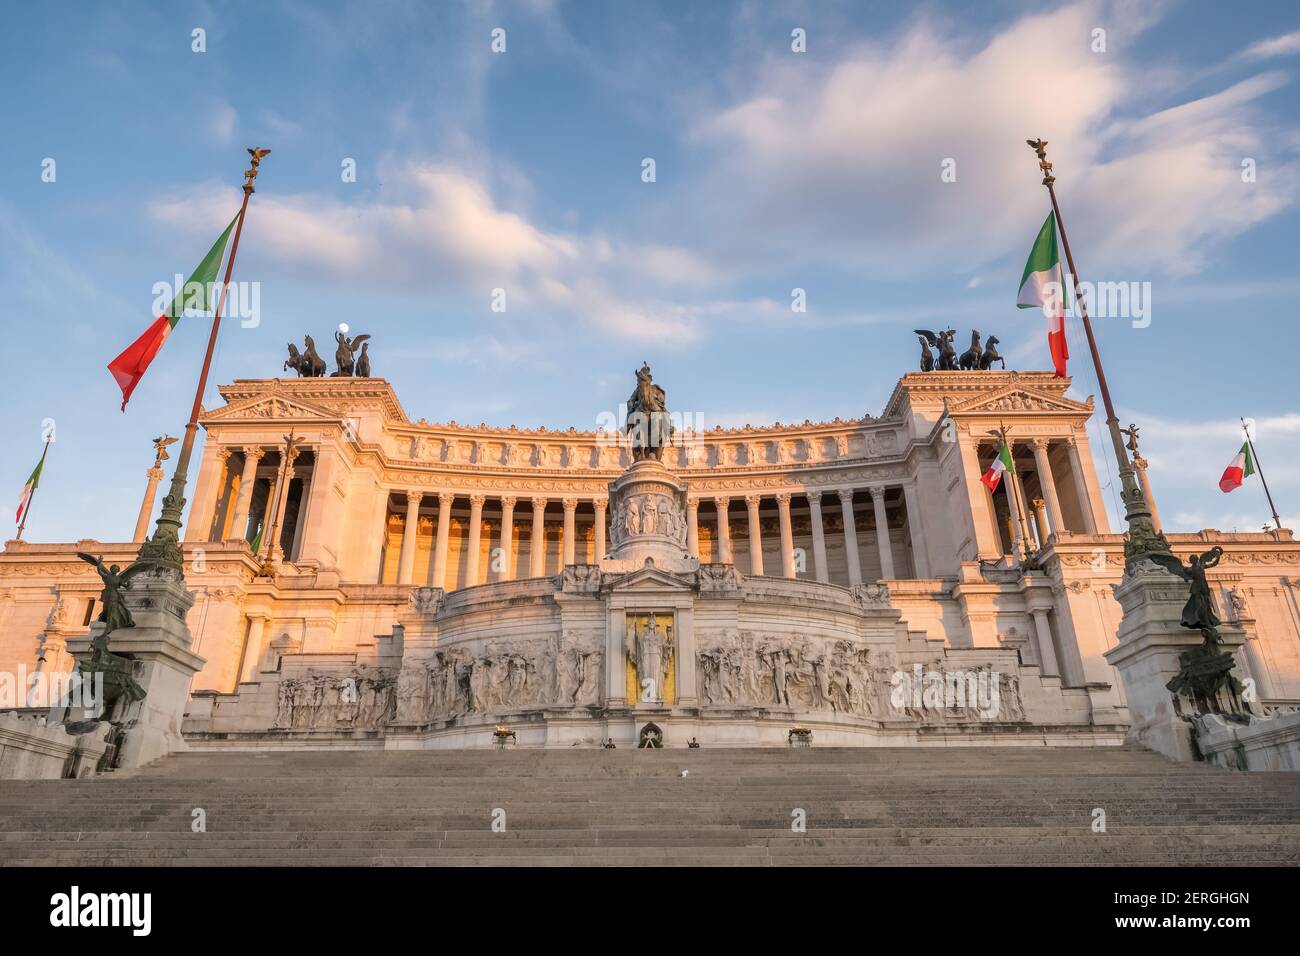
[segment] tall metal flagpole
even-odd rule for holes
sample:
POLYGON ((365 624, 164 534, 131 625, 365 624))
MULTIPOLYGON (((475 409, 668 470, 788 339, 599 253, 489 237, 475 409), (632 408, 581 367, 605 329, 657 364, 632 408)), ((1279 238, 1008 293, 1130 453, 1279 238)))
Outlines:
POLYGON ((190 416, 170 487, 152 537, 142 545, 137 559, 183 573, 183 556, 180 544, 181 517, 185 501, 184 495, 188 469, 198 427, 198 418, 220 326, 221 315, 228 291, 249 199, 255 190, 253 182, 257 175, 261 159, 270 153, 270 149, 252 148, 248 150, 252 158, 250 168, 245 172, 244 195, 221 290, 214 316, 205 356, 190 416))
MULTIPOLYGON (((16 535, 16 540, 21 540, 25 525, 30 512, 32 503, 39 486, 39 480, 36 488, 33 488, 31 495, 29 497, 23 510, 23 514, 16 535)), ((49 446, 53 438, 53 431, 49 431, 47 435, 41 458, 38 467, 43 473, 43 464, 46 458, 49 446)))
POLYGON ((1125 546, 1126 565, 1130 566, 1151 553, 1172 554, 1167 539, 1156 528, 1130 459, 1113 405, 1084 299, 1079 288, 1079 279, 1054 189, 1055 178, 1052 173, 1052 164, 1046 161, 1047 140, 1027 140, 1039 159, 1039 166, 1044 175, 1043 184, 1048 190, 1073 282, 1075 296, 1092 357, 1107 417, 1106 422, 1115 452, 1122 487, 1121 498, 1125 506, 1125 516, 1129 531, 1125 546))
POLYGON ((1244 418, 1240 418, 1255 467, 1258 473, 1271 510, 1276 531, 1282 528, 1280 519, 1263 474, 1261 465, 1253 444, 1249 429, 1244 418))

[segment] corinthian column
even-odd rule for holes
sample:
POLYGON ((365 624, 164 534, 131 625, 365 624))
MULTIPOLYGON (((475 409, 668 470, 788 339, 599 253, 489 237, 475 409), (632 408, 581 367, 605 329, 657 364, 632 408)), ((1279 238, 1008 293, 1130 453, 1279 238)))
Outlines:
POLYGON ((854 492, 850 489, 842 489, 837 492, 841 502, 844 525, 843 533, 850 585, 855 586, 862 583, 862 574, 857 542, 853 501, 854 492))
POLYGON ((778 505, 782 568, 782 575, 787 578, 796 578, 794 562, 793 537, 790 510, 791 495, 787 493, 779 493, 776 497, 778 505))
POLYGON ((698 558, 699 554, 698 539, 698 508, 699 500, 695 498, 688 498, 687 505, 687 550, 690 555, 698 558))
POLYGON ((716 560, 720 563, 733 563, 733 558, 729 526, 729 497, 718 497, 714 499, 717 515, 717 532, 718 540, 716 560))
POLYGON ((813 540, 813 544, 816 580, 823 582, 828 582, 829 578, 821 504, 822 493, 818 491, 808 492, 813 540))
POLYGON ((745 498, 748 510, 748 531, 750 554, 751 574, 760 576, 764 574, 761 537, 761 531, 759 523, 759 507, 761 500, 761 496, 755 495, 749 495, 745 498))
POLYGON ((563 516, 562 567, 574 564, 575 556, 575 520, 577 500, 573 498, 562 498, 563 516))
POLYGON ((606 517, 608 502, 608 498, 599 498, 592 501, 595 513, 594 526, 594 549, 593 562, 598 563, 605 557, 606 545, 606 517))
POLYGON ((247 528, 252 495, 256 478, 256 471, 258 464, 265 454, 265 450, 261 447, 248 446, 244 448, 244 461, 236 503, 235 513, 231 525, 231 532, 239 539, 246 540, 247 528))
POLYGON ((543 497, 536 497, 531 499, 532 509, 532 530, 530 552, 530 573, 533 578, 545 576, 545 560, 546 546, 544 516, 547 500, 543 497))
POLYGON ((447 564, 450 523, 450 513, 454 498, 453 494, 446 492, 441 492, 438 496, 439 505, 435 545, 435 550, 431 584, 435 587, 446 588, 447 564))
POLYGON ((513 513, 517 499, 512 496, 504 496, 500 499, 502 511, 501 527, 499 541, 499 545, 502 552, 502 569, 500 573, 500 580, 513 580, 513 513))
POLYGON ((895 572, 884 496, 886 490, 884 486, 875 486, 870 489, 875 519, 877 540, 881 570, 881 578, 886 579, 895 579, 895 572))
MULTIPOLYGON (((162 468, 156 465, 148 469, 146 490, 133 535, 133 542, 138 543, 143 542, 146 538, 150 519, 152 515, 158 483, 165 476, 162 468)), ((240 495, 243 496, 243 489, 241 485, 240 495)))
MULTIPOLYGON (((1040 485, 1047 510, 1047 515, 1052 533, 1065 530, 1058 494, 1048 455, 1049 445, 1047 441, 1042 439, 1035 439, 1030 442, 1034 457, 1040 485)), ((1041 531, 1045 534, 1049 531, 1045 528, 1041 531)))
POLYGON ((479 566, 482 524, 482 512, 485 496, 481 494, 470 495, 471 511, 466 554, 467 555, 465 587, 471 587, 479 584, 479 566))
POLYGON ((422 491, 408 491, 406 495, 407 499, 407 506, 399 559, 397 584, 402 585, 411 585, 416 545, 419 506, 423 496, 422 491))

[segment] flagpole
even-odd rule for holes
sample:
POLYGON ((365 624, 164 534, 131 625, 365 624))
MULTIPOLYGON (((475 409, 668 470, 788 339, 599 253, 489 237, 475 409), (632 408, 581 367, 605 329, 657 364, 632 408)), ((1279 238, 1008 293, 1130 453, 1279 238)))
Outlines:
POLYGON ((1099 387, 1107 416, 1106 422, 1115 452, 1122 487, 1121 497, 1125 505, 1125 516, 1129 531, 1125 546, 1126 565, 1131 565, 1151 553, 1170 554, 1171 550, 1165 536, 1156 528, 1123 439, 1103 369, 1098 348, 1079 283, 1079 279, 1054 189, 1053 164, 1046 161, 1046 140, 1039 139, 1026 141, 1039 157, 1039 166, 1044 175, 1042 183, 1047 188, 1071 275, 1076 300, 1094 364, 1099 387))
MULTIPOLYGON (((37 485, 33 490, 26 503, 20 523, 17 531, 16 540, 21 540, 25 525, 31 509, 35 494, 39 487, 39 479, 37 485)), ((47 435, 41 458, 38 464, 38 474, 43 473, 43 464, 46 459, 49 446, 53 438, 53 431, 51 430, 47 435)))
POLYGON ((1017 475, 1014 462, 1014 454, 1007 438, 1007 431, 1004 423, 1000 422, 999 433, 1003 446, 1007 449, 1011 462, 1010 472, 1006 477, 1010 488, 1016 514, 1012 515, 1013 524, 1019 531, 1021 538, 1021 555, 1017 556, 1024 571, 1037 569, 1030 552, 1027 521, 1017 485, 1017 475))
POLYGON ((250 168, 245 172, 244 193, 222 287, 215 311, 204 361, 198 381, 195 397, 171 484, 153 535, 140 549, 138 559, 183 572, 183 556, 180 544, 181 515, 185 504, 184 495, 188 469, 197 432, 199 415, 218 335, 222 313, 229 287, 246 212, 262 158, 269 153, 269 149, 254 148, 248 150, 252 158, 250 168))
POLYGON ((1263 474, 1261 465, 1252 439, 1244 418, 1240 418, 1255 467, 1260 477, 1272 514, 1276 531, 1280 530, 1282 526, 1280 519, 1263 474))

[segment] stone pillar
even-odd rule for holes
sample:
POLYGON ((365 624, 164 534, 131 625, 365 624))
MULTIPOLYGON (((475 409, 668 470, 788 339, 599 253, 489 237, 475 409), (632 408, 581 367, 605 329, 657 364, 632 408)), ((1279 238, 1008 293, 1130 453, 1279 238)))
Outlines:
POLYGON ((1050 533, 1045 506, 1045 500, 1040 497, 1034 499, 1030 502, 1032 506, 1037 539, 1040 548, 1046 545, 1050 533))
POLYGON ((729 497, 716 497, 714 501, 717 514, 718 553, 716 559, 720 563, 732 563, 734 559, 732 551, 729 526, 729 497))
POLYGON ((854 493, 852 489, 842 489, 837 492, 841 502, 844 525, 843 532, 850 586, 855 586, 862 583, 861 565, 858 550, 853 500, 854 493))
POLYGON ((265 450, 261 447, 247 446, 244 449, 244 462, 234 516, 231 525, 231 531, 239 540, 246 540, 247 528, 252 495, 256 478, 256 471, 258 464, 265 454, 265 450))
POLYGON ((884 486, 873 486, 870 490, 873 506, 882 579, 895 579, 895 574, 887 513, 884 497, 886 490, 884 486))
POLYGON ((1031 610, 1036 634, 1042 673, 1045 676, 1059 676, 1060 672, 1051 632, 1047 609, 1039 608, 1031 610))
POLYGON ((824 583, 829 581, 824 531, 821 507, 821 491, 815 491, 808 494, 812 530, 815 570, 815 579, 824 583))
POLYGON ((909 481, 903 485, 904 498, 907 520, 907 524, 912 546, 914 570, 917 578, 928 579, 931 575, 928 552, 923 525, 923 519, 914 483, 909 481))
POLYGON ((1098 529, 1092 505, 1087 479, 1083 469, 1082 459, 1075 441, 1071 438, 1066 445, 1070 460, 1079 507, 1085 527, 1084 532, 1090 534, 1096 534, 1098 529))
POLYGON ((546 540, 545 535, 545 510, 547 503, 547 498, 535 497, 531 501, 533 511, 532 518, 532 532, 530 561, 531 567, 530 572, 532 577, 542 577, 545 573, 546 540))
POLYGON ((302 535, 300 555, 302 559, 316 562, 318 567, 333 567, 337 565, 338 542, 342 517, 337 508, 337 499, 333 491, 337 456, 333 447, 325 442, 314 449, 315 460, 310 483, 304 494, 304 514, 300 516, 299 525, 302 535))
POLYGON ((598 563, 605 557, 606 543, 606 528, 608 500, 604 498, 593 500, 593 505, 595 513, 594 524, 594 549, 593 562, 598 563))
POLYGON ((1025 550, 1022 535, 1023 517, 1018 506, 1015 474, 1004 472, 1000 485, 1005 495, 1008 512, 1008 525, 1012 542, 1012 554, 1019 563, 1025 550))
POLYGON ((267 529, 272 535, 271 549, 270 553, 274 561, 278 562, 284 560, 284 554, 280 544, 286 521, 287 502, 291 483, 295 475, 294 463, 299 452, 295 448, 287 463, 283 467, 280 485, 277 491, 275 509, 273 513, 274 517, 275 527, 267 529))
POLYGON ((202 542, 208 540, 217 498, 226 469, 225 463, 218 458, 223 449, 211 442, 205 443, 197 476, 192 485, 191 509, 183 531, 183 541, 188 542, 202 542))
POLYGON ((688 498, 687 505, 687 550, 690 555, 698 559, 699 555, 698 536, 698 512, 699 498, 688 498))
POLYGON ((482 510, 485 500, 485 496, 481 494, 470 495, 471 510, 466 553, 466 564, 465 587, 472 587, 479 583, 479 570, 482 524, 482 510))
POLYGON ((796 578, 794 559, 793 536, 790 509, 791 494, 787 493, 780 493, 776 496, 778 505, 781 548, 782 574, 787 578, 796 578))
POLYGON ((221 479, 218 485, 208 529, 203 532, 208 541, 224 541, 223 531, 226 520, 230 517, 230 493, 235 478, 230 464, 233 453, 232 448, 224 447, 218 452, 218 458, 221 463, 221 479))
MULTIPOLYGON (((1065 527, 1056 486, 1049 459, 1049 442, 1042 439, 1034 439, 1030 443, 1034 455, 1036 468, 1043 496, 1046 503, 1051 532, 1064 531, 1065 527)), ((1047 533, 1048 529, 1043 528, 1043 533, 1047 533)), ((1046 544, 1045 537, 1041 543, 1046 544)))
POLYGON ((450 522, 450 513, 455 496, 448 492, 441 492, 438 496, 439 505, 431 586, 445 589, 446 585, 450 522))
POLYGON ((418 511, 423 495, 422 491, 407 491, 407 505, 398 568, 397 584, 402 585, 410 585, 412 581, 418 525, 418 511))
POLYGON ((1162 532, 1162 526, 1147 472, 1147 460, 1135 453, 1133 461, 1142 492, 1152 519, 1156 533, 1162 532))
POLYGON ((517 499, 512 496, 504 496, 500 499, 502 511, 501 527, 499 539, 499 545, 502 551, 503 561, 500 580, 514 580, 513 549, 513 514, 517 499))
MULTIPOLYGON (((162 467, 154 466, 147 470, 147 483, 146 490, 132 539, 134 543, 140 543, 145 540, 152 515, 158 483, 165 476, 162 467)), ((243 489, 241 484, 240 496, 243 497, 243 489)))
POLYGON ((265 626, 268 619, 267 615, 259 612, 248 613, 248 630, 241 673, 239 677, 239 682, 253 682, 257 680, 260 660, 264 651, 265 639, 265 626))
POLYGON ((575 520, 577 500, 572 498, 562 498, 563 516, 562 567, 574 564, 575 558, 575 520))
POLYGON ((759 523, 759 507, 762 496, 754 495, 749 495, 745 498, 748 510, 748 535, 749 539, 751 574, 760 576, 764 574, 761 538, 761 529, 759 523))
MULTIPOLYGON (((966 495, 976 548, 976 557, 989 559, 1000 558, 1003 553, 993 500, 981 480, 982 470, 979 460, 978 448, 968 428, 958 427, 957 431, 958 449, 967 491, 966 495)), ((959 505, 952 517, 955 522, 965 521, 959 505)), ((959 541, 960 535, 953 535, 959 541)))

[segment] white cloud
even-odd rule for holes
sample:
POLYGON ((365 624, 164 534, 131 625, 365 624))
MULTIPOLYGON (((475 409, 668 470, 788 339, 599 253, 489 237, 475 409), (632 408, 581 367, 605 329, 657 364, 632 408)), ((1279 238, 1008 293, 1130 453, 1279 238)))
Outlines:
POLYGON ((221 145, 228 145, 233 141, 238 119, 237 111, 228 103, 221 101, 215 101, 209 109, 210 132, 214 140, 221 145))
POLYGON ((1241 56, 1246 59, 1259 60, 1300 53, 1300 31, 1290 33, 1262 40, 1252 45, 1242 52, 1241 56))

